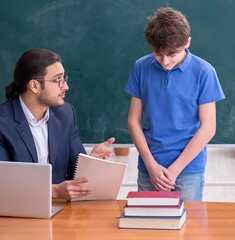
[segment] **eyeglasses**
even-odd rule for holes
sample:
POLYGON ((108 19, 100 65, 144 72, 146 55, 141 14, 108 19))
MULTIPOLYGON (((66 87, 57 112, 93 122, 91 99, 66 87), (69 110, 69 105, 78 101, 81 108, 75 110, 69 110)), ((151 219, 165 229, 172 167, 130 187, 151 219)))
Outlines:
POLYGON ((68 81, 68 77, 67 75, 61 76, 61 75, 55 78, 56 79, 49 80, 41 79, 37 79, 37 81, 41 81, 42 82, 46 81, 50 82, 57 83, 59 88, 62 88, 65 84, 66 83, 67 85, 68 81))

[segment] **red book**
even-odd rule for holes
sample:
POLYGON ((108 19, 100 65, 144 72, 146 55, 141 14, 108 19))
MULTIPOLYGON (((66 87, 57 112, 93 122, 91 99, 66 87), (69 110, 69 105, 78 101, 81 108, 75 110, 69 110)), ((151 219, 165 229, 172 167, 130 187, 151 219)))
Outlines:
POLYGON ((130 206, 132 205, 137 206, 162 206, 175 205, 173 206, 179 205, 180 199, 180 192, 176 191, 139 191, 141 192, 136 191, 132 191, 128 193, 127 198, 127 205, 130 206))

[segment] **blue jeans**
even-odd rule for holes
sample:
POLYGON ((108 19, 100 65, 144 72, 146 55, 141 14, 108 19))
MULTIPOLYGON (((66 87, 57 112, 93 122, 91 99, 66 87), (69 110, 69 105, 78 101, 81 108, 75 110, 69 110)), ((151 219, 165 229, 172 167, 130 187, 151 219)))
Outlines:
MULTIPOLYGON (((204 181, 204 173, 189 174, 187 173, 182 173, 177 177, 174 191, 180 191, 181 197, 182 200, 187 201, 202 201, 203 197, 204 181)), ((153 186, 150 179, 149 174, 146 172, 139 171, 138 173, 138 177, 137 181, 138 185, 138 191, 150 191, 154 190, 153 186)))

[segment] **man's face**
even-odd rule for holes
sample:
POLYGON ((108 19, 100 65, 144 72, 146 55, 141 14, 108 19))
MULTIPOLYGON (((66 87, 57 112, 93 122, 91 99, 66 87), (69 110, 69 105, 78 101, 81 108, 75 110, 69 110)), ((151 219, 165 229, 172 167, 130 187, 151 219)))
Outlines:
POLYGON ((39 104, 46 106, 52 107, 61 106, 64 104, 65 92, 69 89, 68 85, 66 81, 64 81, 65 75, 64 69, 61 63, 60 62, 56 62, 46 68, 46 74, 44 77, 44 87, 40 92, 37 99, 39 104))

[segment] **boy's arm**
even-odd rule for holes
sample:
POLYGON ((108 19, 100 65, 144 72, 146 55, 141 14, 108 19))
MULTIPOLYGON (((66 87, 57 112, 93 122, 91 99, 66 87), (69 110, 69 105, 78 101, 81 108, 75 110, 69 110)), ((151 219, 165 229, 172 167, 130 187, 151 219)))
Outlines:
POLYGON ((175 183, 170 180, 170 176, 167 169, 158 164, 154 159, 150 151, 145 137, 142 128, 142 110, 143 112, 142 102, 140 99, 133 97, 131 99, 129 114, 128 117, 128 126, 130 134, 135 145, 144 162, 150 176, 151 181, 154 186, 155 190, 170 190, 174 188, 174 184, 175 183))
POLYGON ((216 107, 215 102, 211 102, 211 103, 204 104, 199 106, 199 112, 200 126, 197 132, 187 145, 184 150, 174 163, 171 164, 168 169, 170 173, 173 180, 177 179, 176 178, 185 167, 195 158, 206 145, 212 138, 214 136, 216 129, 216 107))

